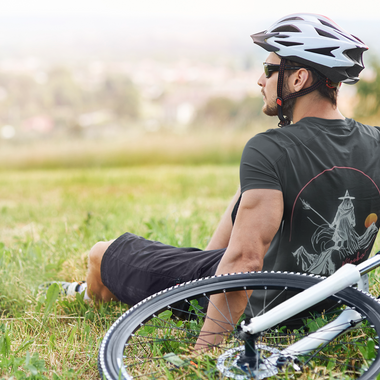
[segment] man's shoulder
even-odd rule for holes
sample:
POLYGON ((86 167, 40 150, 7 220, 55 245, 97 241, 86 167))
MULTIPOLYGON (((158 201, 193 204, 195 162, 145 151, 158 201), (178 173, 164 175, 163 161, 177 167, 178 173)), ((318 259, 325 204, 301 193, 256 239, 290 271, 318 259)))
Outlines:
POLYGON ((372 136, 380 139, 380 126, 373 126, 365 124, 362 123, 353 119, 348 119, 347 118, 348 122, 350 122, 362 131, 372 136))
POLYGON ((315 117, 305 117, 296 123, 291 126, 306 127, 312 127, 310 128, 316 127, 316 128, 325 126, 329 128, 334 126, 339 127, 345 126, 350 127, 356 126, 354 127, 374 128, 378 130, 380 129, 380 127, 368 125, 358 121, 352 118, 338 119, 326 119, 315 117))
POLYGON ((300 145, 308 145, 312 143, 317 139, 322 141, 329 139, 329 134, 351 137, 355 135, 358 137, 365 135, 370 136, 380 141, 380 127, 376 126, 375 127, 361 123, 353 119, 346 118, 345 120, 335 120, 323 119, 311 117, 307 117, 294 124, 281 128, 269 129, 254 136, 248 141, 247 145, 261 151, 276 151, 280 152, 284 150, 295 148, 300 145))
POLYGON ((294 124, 292 132, 301 135, 315 134, 318 135, 318 132, 324 132, 319 134, 320 137, 327 136, 331 133, 333 135, 338 135, 350 137, 356 134, 365 134, 370 135, 373 137, 380 138, 380 127, 367 125, 351 118, 339 119, 325 119, 313 117, 307 117, 294 124))
POLYGON ((258 134, 254 136, 251 140, 253 143, 261 145, 262 144, 267 145, 267 144, 285 148, 294 145, 305 143, 308 139, 315 138, 318 133, 318 129, 316 124, 308 123, 304 124, 299 122, 282 128, 269 129, 266 131, 258 134))
POLYGON ((264 142, 265 141, 278 141, 278 139, 283 139, 281 138, 287 139, 289 135, 290 136, 294 134, 294 130, 288 126, 288 127, 281 128, 277 128, 269 129, 265 131, 259 133, 252 137, 251 140, 256 141, 264 142))
POLYGON ((260 150, 266 150, 271 147, 273 148, 283 146, 283 140, 286 136, 280 128, 276 129, 269 129, 263 132, 258 133, 252 137, 247 143, 247 147, 248 146, 254 147, 260 150))
POLYGON ((277 162, 281 160, 284 156, 288 155, 290 150, 296 149, 299 139, 296 138, 293 132, 285 131, 286 128, 279 128, 277 129, 268 129, 267 131, 259 133, 252 137, 247 143, 243 153, 243 157, 250 157, 251 161, 264 160, 264 161, 277 162))
POLYGON ((366 127, 370 128, 376 131, 377 134, 380 134, 380 126, 370 126, 366 125, 366 127))

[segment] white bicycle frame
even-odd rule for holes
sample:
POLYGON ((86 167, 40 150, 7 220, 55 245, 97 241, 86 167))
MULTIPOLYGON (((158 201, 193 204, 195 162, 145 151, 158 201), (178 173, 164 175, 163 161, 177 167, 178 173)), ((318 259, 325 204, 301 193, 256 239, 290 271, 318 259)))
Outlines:
MULTIPOLYGON (((258 316, 251 319, 248 325, 242 322, 242 327, 243 331, 253 334, 258 333, 270 328, 322 301, 349 286, 357 284, 359 289, 365 290, 366 274, 380 265, 380 254, 373 257, 358 265, 346 264, 332 275, 319 283, 309 288, 270 310, 262 316, 258 316)), ((276 363, 279 357, 288 357, 295 359, 300 353, 305 354, 322 346, 347 330, 360 324, 362 320, 360 313, 348 307, 338 318, 294 344, 281 351, 272 355, 267 361, 276 363)), ((296 370, 297 365, 293 364, 296 370)))

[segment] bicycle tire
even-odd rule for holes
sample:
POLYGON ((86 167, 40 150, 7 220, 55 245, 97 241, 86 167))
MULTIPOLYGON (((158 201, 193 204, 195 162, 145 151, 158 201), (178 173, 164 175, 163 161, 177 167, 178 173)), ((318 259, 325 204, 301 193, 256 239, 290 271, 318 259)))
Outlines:
MULTIPOLYGON (((191 300, 217 293, 247 289, 273 289, 286 291, 299 292, 321 281, 323 277, 303 274, 276 272, 250 272, 248 273, 217 276, 196 280, 167 289, 144 300, 127 311, 113 324, 106 334, 99 349, 98 366, 102 379, 110 380, 140 378, 167 378, 172 374, 173 378, 216 378, 231 377, 229 370, 222 371, 216 367, 215 362, 232 347, 240 347, 242 343, 234 340, 233 333, 227 347, 219 346, 213 351, 218 351, 215 358, 209 352, 199 357, 182 345, 187 344, 191 347, 200 327, 194 319, 194 314, 201 314, 200 310, 182 311, 192 316, 184 322, 175 315, 170 317, 161 315, 159 320, 156 316, 164 310, 177 313, 176 305, 180 302, 189 304, 191 300), (162 339, 164 333, 169 333, 168 339, 162 339), (178 340, 174 340, 174 332, 179 334, 178 340), (163 353, 175 355, 171 359, 163 353), (196 331, 190 329, 195 325, 196 331)), ((309 371, 318 371, 321 375, 330 377, 312 377, 316 378, 328 378, 372 380, 380 373, 380 357, 377 342, 380 329, 380 304, 374 297, 355 288, 349 287, 331 297, 330 301, 338 304, 342 309, 345 305, 357 310, 365 320, 359 330, 349 333, 352 343, 345 334, 321 349, 314 357, 306 358, 302 373, 292 372, 293 379, 304 375, 309 371), (356 350, 349 356, 346 361, 347 350, 356 350), (329 364, 332 357, 334 365, 329 364)), ((268 341, 284 339, 297 339, 294 331, 281 336, 276 330, 276 335, 271 331, 264 335, 264 350, 269 350, 268 341)), ((288 378, 285 373, 270 375, 265 373, 263 378, 274 379, 288 378)), ((251 378, 246 374, 241 374, 234 368, 232 378, 241 379, 251 378)), ((317 321, 321 323, 321 317, 316 316, 317 320, 310 318, 308 328, 317 321)), ((328 320, 328 310, 322 317, 328 320)), ((301 334, 302 330, 298 330, 297 334, 301 334)))

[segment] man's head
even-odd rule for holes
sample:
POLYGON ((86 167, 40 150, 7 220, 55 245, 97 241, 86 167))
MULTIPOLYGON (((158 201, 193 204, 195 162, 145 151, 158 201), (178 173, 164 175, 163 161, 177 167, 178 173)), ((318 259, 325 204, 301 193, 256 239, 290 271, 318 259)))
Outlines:
MULTIPOLYGON (((362 57, 363 52, 369 48, 357 38, 347 33, 331 20, 323 16, 314 14, 293 14, 279 20, 267 30, 251 36, 254 42, 271 53, 268 58, 277 61, 278 67, 271 66, 267 73, 278 71, 279 84, 277 91, 276 105, 281 125, 287 125, 291 119, 292 103, 296 97, 301 96, 313 91, 317 90, 319 95, 328 99, 335 105, 337 89, 340 82, 351 84, 356 83, 359 79, 358 75, 364 68, 362 57), (307 71, 312 79, 305 88, 297 93, 289 93, 286 79, 294 73, 294 67, 299 67, 307 71)), ((266 102, 264 112, 268 114, 273 114, 274 108, 266 102)))
MULTIPOLYGON (((264 72, 257 82, 262 87, 261 91, 264 98, 263 112, 269 116, 278 116, 277 91, 277 85, 278 73, 281 61, 281 59, 276 53, 270 53, 264 64, 264 72)), ((295 91, 289 87, 289 83, 294 76, 299 76, 298 70, 304 70, 301 74, 308 76, 305 82, 307 87, 316 84, 322 76, 315 71, 294 61, 286 60, 285 63, 283 86, 282 90, 284 99, 295 91)), ((326 86, 324 82, 323 85, 318 86, 315 90, 316 95, 322 99, 326 99, 331 103, 334 108, 337 106, 337 94, 340 86, 326 86)), ((293 97, 284 102, 282 108, 282 112, 285 117, 292 122, 293 119, 293 111, 297 98, 293 97)))

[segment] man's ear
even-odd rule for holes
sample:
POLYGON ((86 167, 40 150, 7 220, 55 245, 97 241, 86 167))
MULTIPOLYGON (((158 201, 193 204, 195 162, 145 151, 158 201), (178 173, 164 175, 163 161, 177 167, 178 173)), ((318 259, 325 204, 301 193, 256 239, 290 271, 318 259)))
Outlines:
POLYGON ((291 76, 290 75, 291 81, 289 85, 293 87, 294 92, 298 92, 305 88, 311 86, 313 80, 311 72, 304 68, 302 68, 298 70, 291 76))

